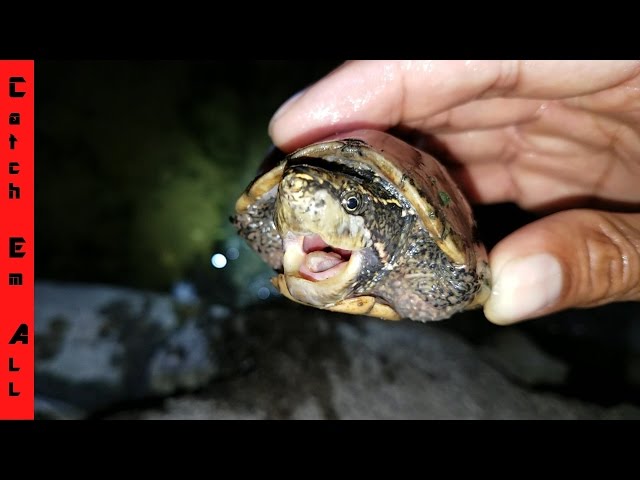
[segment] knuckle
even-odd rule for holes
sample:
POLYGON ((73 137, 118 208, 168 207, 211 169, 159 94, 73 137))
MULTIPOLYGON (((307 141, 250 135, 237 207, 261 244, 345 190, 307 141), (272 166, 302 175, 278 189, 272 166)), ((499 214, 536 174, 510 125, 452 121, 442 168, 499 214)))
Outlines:
POLYGON ((480 95, 480 98, 489 98, 497 96, 508 96, 518 88, 521 82, 521 76, 522 64, 520 60, 506 60, 500 62, 499 67, 496 72, 496 76, 492 83, 488 86, 484 93, 480 95))
POLYGON ((590 220, 592 227, 591 233, 585 237, 585 246, 588 271, 585 277, 587 281, 585 287, 584 297, 591 300, 585 306, 592 306, 601 304, 611 301, 627 301, 640 299, 640 231, 635 224, 639 222, 631 222, 629 217, 635 217, 640 221, 640 215, 606 214, 596 212, 590 220))

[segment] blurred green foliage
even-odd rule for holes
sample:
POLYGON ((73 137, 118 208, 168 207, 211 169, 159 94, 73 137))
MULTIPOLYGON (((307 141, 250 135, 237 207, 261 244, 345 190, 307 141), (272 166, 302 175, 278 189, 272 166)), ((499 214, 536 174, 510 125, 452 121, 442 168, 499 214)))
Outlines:
POLYGON ((64 62, 36 62, 36 277, 63 280, 103 282, 166 290, 174 280, 186 277, 194 266, 210 270, 209 258, 215 246, 236 235, 228 221, 236 199, 253 176, 270 143, 266 130, 271 115, 289 96, 326 74, 340 62, 297 62, 275 61, 234 62, 140 62, 136 61, 64 62))

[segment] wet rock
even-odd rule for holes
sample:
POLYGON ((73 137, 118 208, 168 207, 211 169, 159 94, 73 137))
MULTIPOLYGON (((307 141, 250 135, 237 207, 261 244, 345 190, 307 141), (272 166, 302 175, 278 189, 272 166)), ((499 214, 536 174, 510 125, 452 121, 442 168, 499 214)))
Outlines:
POLYGON ((234 363, 244 363, 246 367, 225 378, 219 378, 201 392, 167 399, 161 407, 124 411, 107 418, 178 419, 605 419, 640 418, 640 410, 630 404, 606 408, 553 394, 537 393, 512 381, 492 365, 472 346, 438 324, 421 324, 409 321, 387 322, 369 318, 335 314, 284 303, 243 311, 226 325, 221 348, 235 356, 234 363))
POLYGON ((530 339, 503 331, 480 350, 441 323, 425 324, 410 321, 392 322, 321 311, 278 300, 235 311, 222 305, 182 304, 169 296, 101 285, 36 283, 36 415, 42 418, 242 419, 640 419, 638 406, 624 403, 607 408, 568 397, 531 390, 530 384, 562 382, 567 366, 542 352, 530 339), (140 400, 153 399, 154 403, 142 408, 140 400))
POLYGON ((217 360, 208 347, 217 330, 193 314, 184 314, 184 309, 176 308, 171 297, 139 291, 102 285, 64 284, 37 281, 35 289, 35 332, 36 360, 35 364, 36 416, 40 418, 80 418, 124 402, 197 389, 208 382, 218 371, 217 360))
POLYGON ((551 386, 562 385, 566 380, 569 373, 569 366, 560 360, 546 353, 532 340, 521 331, 512 328, 500 330, 496 332, 484 342, 480 349, 481 355, 492 365, 515 381, 528 386, 551 386))

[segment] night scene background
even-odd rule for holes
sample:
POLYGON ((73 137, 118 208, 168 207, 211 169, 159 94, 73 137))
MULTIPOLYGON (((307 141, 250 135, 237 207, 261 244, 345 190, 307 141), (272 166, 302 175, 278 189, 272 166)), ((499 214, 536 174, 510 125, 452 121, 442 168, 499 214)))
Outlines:
MULTIPOLYGON (((290 96, 329 72, 342 62, 282 61, 211 62, 152 61, 37 61, 36 66, 36 418, 174 419, 391 419, 398 418, 463 419, 640 419, 640 304, 623 303, 587 310, 572 310, 506 328, 490 324, 479 311, 467 312, 440 323, 396 322, 337 314, 300 306, 281 297, 269 283, 272 273, 236 234, 229 221, 236 199, 255 174, 270 145, 266 127, 273 112, 290 96)), ((510 204, 476 207, 478 227, 488 247, 533 217, 510 204)))

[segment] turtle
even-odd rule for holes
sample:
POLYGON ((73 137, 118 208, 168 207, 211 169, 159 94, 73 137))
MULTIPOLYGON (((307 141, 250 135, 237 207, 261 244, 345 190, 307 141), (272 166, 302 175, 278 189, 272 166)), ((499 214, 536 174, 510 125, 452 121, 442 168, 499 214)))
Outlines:
POLYGON ((231 219, 239 234, 275 272, 272 283, 286 297, 298 303, 331 311, 372 316, 387 320, 411 319, 424 322, 448 319, 457 312, 482 306, 490 295, 490 274, 485 246, 477 238, 476 225, 469 203, 443 165, 435 158, 387 132, 364 129, 334 135, 285 155, 267 157, 256 177, 238 198, 231 219))

